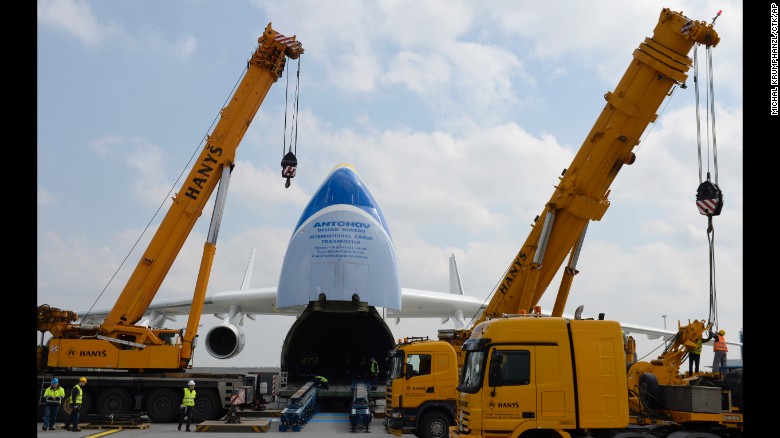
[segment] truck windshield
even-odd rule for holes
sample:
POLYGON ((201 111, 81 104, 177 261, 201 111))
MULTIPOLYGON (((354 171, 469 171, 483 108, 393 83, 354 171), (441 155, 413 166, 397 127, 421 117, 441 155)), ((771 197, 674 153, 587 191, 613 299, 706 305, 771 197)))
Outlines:
POLYGON ((483 351, 471 351, 467 352, 464 362, 464 367, 462 373, 461 381, 458 387, 458 391, 472 394, 477 392, 480 389, 483 378, 486 356, 486 351, 482 350, 483 351))
POLYGON ((390 361, 389 380, 394 380, 403 377, 404 363, 404 358, 403 354, 398 356, 391 356, 390 361))

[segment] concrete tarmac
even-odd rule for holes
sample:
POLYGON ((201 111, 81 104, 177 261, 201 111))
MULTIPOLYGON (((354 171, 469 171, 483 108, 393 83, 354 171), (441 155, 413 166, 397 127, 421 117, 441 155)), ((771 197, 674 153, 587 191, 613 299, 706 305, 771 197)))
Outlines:
POLYGON ((393 436, 384 430, 383 418, 373 418, 367 432, 359 429, 352 433, 347 413, 337 413, 321 412, 316 414, 297 432, 290 429, 284 432, 279 432, 280 418, 265 417, 261 419, 270 421, 270 425, 265 432, 236 431, 223 432, 215 431, 197 431, 194 423, 191 427, 192 432, 186 432, 184 424, 181 431, 177 430, 177 423, 150 424, 146 429, 129 428, 115 429, 88 429, 84 428, 79 432, 73 432, 63 429, 63 424, 58 422, 54 430, 43 431, 41 422, 37 422, 37 437, 42 438, 96 438, 100 437, 123 438, 171 438, 175 436, 186 438, 196 435, 208 438, 236 438, 237 434, 278 438, 302 438, 306 437, 327 438, 344 438, 351 437, 358 438, 381 435, 385 438, 389 438, 393 436))

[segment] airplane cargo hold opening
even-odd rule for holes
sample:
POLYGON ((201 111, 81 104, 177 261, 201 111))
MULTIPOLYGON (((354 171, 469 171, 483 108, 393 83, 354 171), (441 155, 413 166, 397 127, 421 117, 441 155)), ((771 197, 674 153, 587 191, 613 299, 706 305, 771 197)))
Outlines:
POLYGON ((348 382, 355 378, 368 378, 369 358, 373 355, 380 364, 380 380, 386 369, 383 365, 386 354, 394 346, 394 339, 390 329, 374 307, 361 303, 337 301, 329 301, 324 303, 312 302, 291 327, 283 343, 281 358, 281 370, 288 372, 288 382, 293 383, 304 381, 315 375, 325 376, 329 381, 348 382))

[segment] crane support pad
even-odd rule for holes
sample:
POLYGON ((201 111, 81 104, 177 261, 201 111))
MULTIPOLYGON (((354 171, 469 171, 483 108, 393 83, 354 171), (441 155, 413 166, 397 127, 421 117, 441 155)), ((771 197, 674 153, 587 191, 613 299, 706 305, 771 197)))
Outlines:
POLYGON ((240 423, 226 423, 225 421, 213 420, 204 421, 196 425, 195 430, 197 432, 265 432, 269 429, 271 421, 269 420, 255 419, 242 419, 240 423))

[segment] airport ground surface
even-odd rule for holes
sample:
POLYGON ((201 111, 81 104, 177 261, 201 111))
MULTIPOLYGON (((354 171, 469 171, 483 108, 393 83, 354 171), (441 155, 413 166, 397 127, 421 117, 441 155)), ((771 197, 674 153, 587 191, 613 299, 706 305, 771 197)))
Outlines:
POLYGON ((317 403, 318 411, 296 431, 290 425, 285 432, 280 430, 281 420, 279 414, 286 406, 286 397, 268 404, 264 412, 239 411, 240 422, 236 424, 225 420, 205 421, 190 425, 191 432, 186 432, 186 423, 179 431, 176 423, 142 423, 135 425, 122 425, 92 424, 81 422, 79 432, 72 432, 65 429, 62 421, 58 420, 53 430, 42 431, 43 422, 39 419, 37 423, 37 436, 52 438, 102 437, 123 438, 157 438, 178 435, 190 436, 195 433, 212 438, 235 438, 237 434, 272 435, 278 438, 285 436, 289 438, 302 437, 331 438, 339 437, 381 435, 387 438, 394 437, 384 429, 384 399, 374 399, 370 405, 373 416, 367 430, 364 426, 358 427, 353 433, 349 416, 349 402, 345 399, 332 397, 342 393, 347 394, 346 386, 342 392, 339 385, 333 385, 328 392, 329 397, 321 397, 317 403))
POLYGON ((389 438, 394 437, 384 430, 383 418, 372 418, 367 432, 361 428, 352 433, 348 414, 339 412, 318 412, 297 432, 290 429, 284 432, 279 431, 280 418, 266 417, 260 419, 268 423, 262 423, 258 420, 252 420, 242 419, 241 427, 237 427, 230 430, 220 430, 216 422, 205 422, 191 426, 192 432, 185 432, 185 426, 179 431, 176 423, 150 424, 143 428, 134 427, 122 428, 90 428, 86 425, 78 432, 71 432, 64 429, 62 423, 58 422, 54 430, 43 431, 41 422, 37 422, 37 436, 49 438, 103 437, 120 438, 158 438, 176 436, 189 436, 197 434, 211 438, 235 438, 237 434, 260 436, 272 436, 278 438, 285 436, 289 438, 306 437, 326 438, 367 436, 380 435, 389 438))

